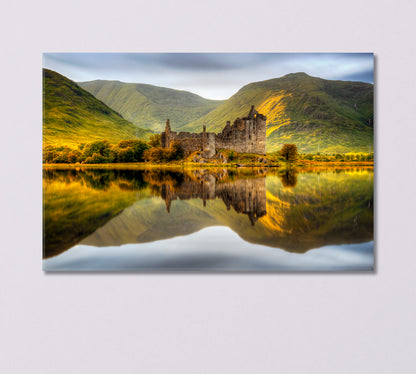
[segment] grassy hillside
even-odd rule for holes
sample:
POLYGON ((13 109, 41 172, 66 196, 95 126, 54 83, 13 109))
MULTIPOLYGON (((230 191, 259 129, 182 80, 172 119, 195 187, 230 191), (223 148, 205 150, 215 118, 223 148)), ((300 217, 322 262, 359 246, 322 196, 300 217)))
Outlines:
POLYGON ((83 142, 90 142, 96 140, 106 139, 114 143, 124 139, 130 139, 134 138, 147 139, 150 134, 148 130, 141 129, 126 120, 119 114, 69 79, 51 70, 43 69, 43 145, 66 145, 75 146, 83 142))
POLYGON ((258 111, 267 116, 267 151, 274 151, 281 148, 284 143, 296 143, 301 152, 371 152, 373 148, 373 85, 359 82, 333 81, 312 77, 304 73, 293 73, 280 78, 248 84, 242 88, 233 96, 208 114, 184 126, 189 131, 198 131, 204 123, 208 130, 218 132, 222 130, 227 120, 232 121, 247 114, 251 105, 255 105, 258 111))
POLYGON ((77 83, 83 88, 112 108, 123 115, 123 117, 138 126, 149 129, 156 132, 160 132, 164 130, 166 119, 169 118, 173 130, 179 130, 183 126, 204 116, 224 102, 222 101, 208 100, 189 92, 154 86, 145 84, 125 83, 117 81, 113 81, 96 80, 94 81, 77 83))

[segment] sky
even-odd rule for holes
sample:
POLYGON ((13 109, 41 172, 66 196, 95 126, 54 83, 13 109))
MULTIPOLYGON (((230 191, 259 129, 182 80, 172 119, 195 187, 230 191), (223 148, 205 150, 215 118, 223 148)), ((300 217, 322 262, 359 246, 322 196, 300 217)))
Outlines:
POLYGON ((206 98, 219 100, 229 98, 245 85, 249 83, 280 77, 290 73, 303 72, 315 77, 334 80, 360 81, 369 83, 373 83, 373 53, 368 53, 44 53, 43 58, 43 67, 53 70, 77 82, 96 80, 116 80, 124 82, 149 84, 192 92, 206 98))

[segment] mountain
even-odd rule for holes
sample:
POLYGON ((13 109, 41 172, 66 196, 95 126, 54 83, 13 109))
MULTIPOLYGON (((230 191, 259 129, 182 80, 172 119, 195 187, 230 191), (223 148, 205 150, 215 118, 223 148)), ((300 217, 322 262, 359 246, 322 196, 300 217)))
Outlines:
POLYGON ((207 125, 207 131, 221 132, 227 121, 233 121, 238 117, 244 117, 249 111, 251 105, 255 105, 258 112, 267 116, 267 151, 271 152, 281 148, 284 143, 296 143, 300 152, 373 152, 373 84, 359 82, 337 81, 327 80, 310 76, 304 73, 293 73, 274 79, 249 84, 243 87, 233 96, 208 114, 190 123, 184 128, 188 131, 200 131, 202 125, 207 125))
POLYGON ((193 93, 145 84, 127 83, 116 81, 94 80, 96 81, 83 82, 77 83, 83 88, 112 108, 123 115, 123 117, 138 126, 149 129, 156 132, 160 132, 164 130, 166 119, 169 118, 172 125, 173 130, 180 130, 183 126, 204 116, 223 103, 223 101, 209 100, 201 97, 193 93))
POLYGON ((142 84, 127 83, 101 80, 79 83, 79 85, 120 113, 127 119, 137 125, 158 132, 163 131, 166 118, 170 119, 172 130, 200 132, 205 124, 208 131, 220 132, 228 121, 233 122, 236 118, 246 116, 253 104, 260 113, 267 115, 267 152, 279 150, 284 143, 296 143, 300 152, 325 152, 332 153, 365 152, 373 152, 373 84, 359 82, 335 81, 312 77, 304 73, 292 73, 279 78, 248 84, 227 100, 223 101, 208 100, 188 92, 142 84))
POLYGON ((116 143, 124 139, 130 139, 138 137, 142 139, 147 139, 151 132, 139 128, 126 120, 118 113, 89 93, 67 78, 51 70, 43 69, 43 145, 63 145, 76 146, 80 143, 103 139, 116 143))

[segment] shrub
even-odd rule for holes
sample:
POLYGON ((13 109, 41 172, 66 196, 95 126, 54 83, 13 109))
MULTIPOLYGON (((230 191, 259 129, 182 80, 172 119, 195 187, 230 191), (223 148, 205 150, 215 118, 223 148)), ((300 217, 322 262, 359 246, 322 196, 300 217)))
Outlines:
POLYGON ((179 160, 184 157, 184 153, 183 149, 179 143, 174 141, 171 145, 169 149, 158 147, 154 147, 149 149, 145 151, 143 156, 146 161, 155 162, 167 162, 175 160, 179 160))

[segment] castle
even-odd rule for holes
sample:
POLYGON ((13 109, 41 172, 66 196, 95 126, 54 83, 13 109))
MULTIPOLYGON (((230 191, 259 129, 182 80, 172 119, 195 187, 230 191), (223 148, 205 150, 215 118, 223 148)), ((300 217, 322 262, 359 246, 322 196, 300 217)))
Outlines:
POLYGON ((161 148, 169 148, 172 142, 175 141, 179 143, 186 154, 196 151, 202 151, 205 158, 211 158, 216 154, 216 150, 221 149, 233 150, 242 153, 266 154, 266 116, 259 113, 252 106, 250 111, 247 116, 241 119, 237 117, 232 126, 228 120, 221 133, 207 132, 204 124, 202 133, 179 132, 179 133, 171 131, 169 119, 167 119, 166 124, 165 131, 161 133, 161 148))

